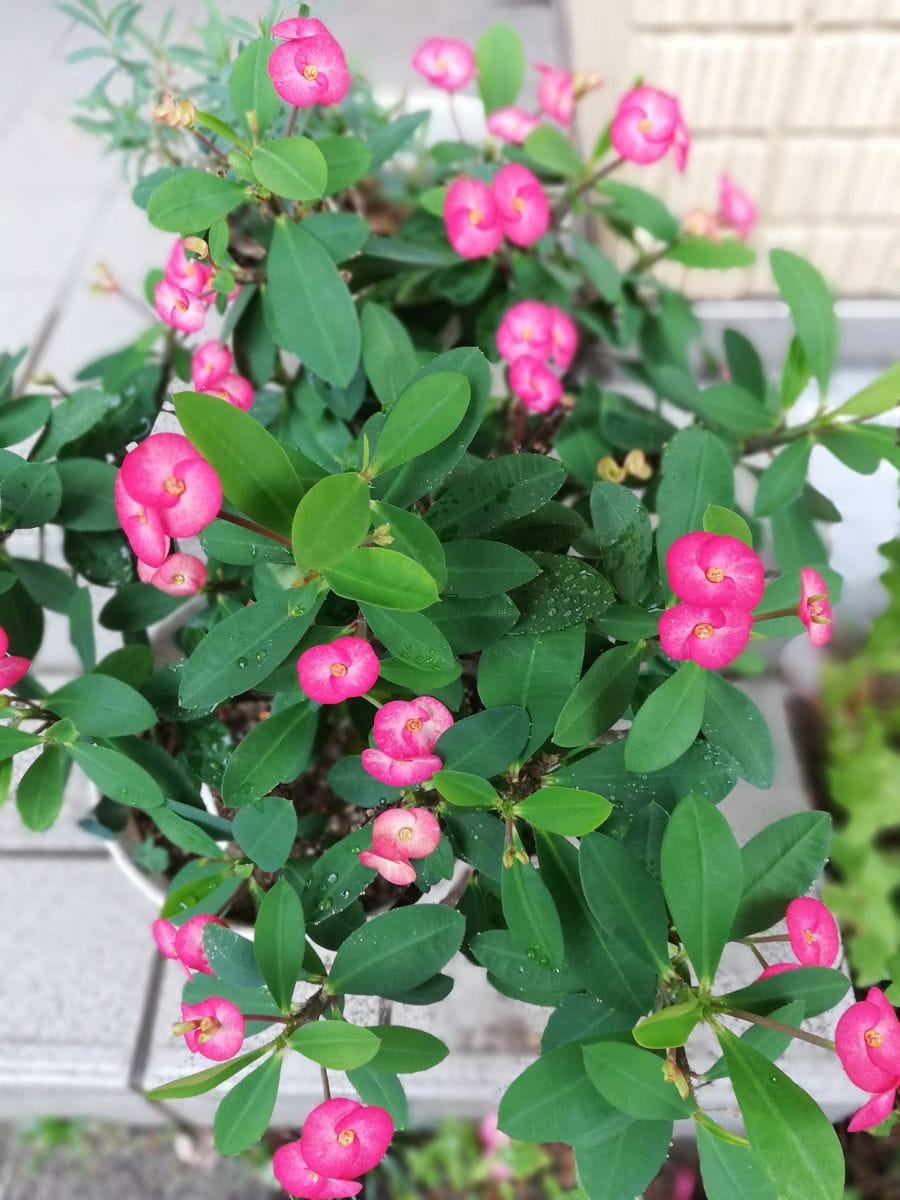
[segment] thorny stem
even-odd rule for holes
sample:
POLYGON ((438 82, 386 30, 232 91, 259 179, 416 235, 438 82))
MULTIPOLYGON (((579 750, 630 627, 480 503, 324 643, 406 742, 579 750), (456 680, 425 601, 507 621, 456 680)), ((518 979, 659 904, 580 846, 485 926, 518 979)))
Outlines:
POLYGON ((332 1097, 329 1078, 325 1067, 320 1067, 320 1071, 323 1091, 325 1101, 329 1101, 332 1097))
POLYGON ((220 510, 218 518, 255 532, 288 548, 292 547, 291 540, 259 524, 241 516, 220 510))
POLYGON ((833 1041, 766 1017, 744 1010, 732 1008, 728 1010, 730 1015, 739 1019, 810 1043, 831 1051, 835 1051, 835 1045, 833 1041))
POLYGON ((280 1023, 287 1024, 291 1022, 292 1018, 284 1015, 260 1014, 244 1013, 243 1016, 246 1022, 280 1023))

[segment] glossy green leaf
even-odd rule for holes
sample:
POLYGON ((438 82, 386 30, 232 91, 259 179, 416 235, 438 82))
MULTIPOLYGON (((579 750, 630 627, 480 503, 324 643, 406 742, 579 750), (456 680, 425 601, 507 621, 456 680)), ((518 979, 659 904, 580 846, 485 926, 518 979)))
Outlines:
POLYGON ((222 562, 234 565, 253 565, 264 562, 288 564, 292 561, 291 551, 282 544, 251 530, 217 518, 199 534, 200 543, 208 556, 222 562))
POLYGON ((266 894, 256 915, 254 949, 259 968, 273 997, 284 1013, 289 1011, 295 985, 299 977, 305 951, 305 926, 303 910, 295 890, 282 878, 266 894))
POLYGON ((267 189, 277 195, 290 199, 307 202, 319 199, 325 192, 328 179, 328 168, 325 158, 315 142, 307 138, 294 136, 266 141, 254 146, 251 158, 252 169, 257 180, 267 189))
POLYGON ((775 422, 766 407, 750 392, 734 383, 722 382, 707 386, 695 395, 690 406, 707 423, 718 427, 737 437, 746 437, 772 427, 775 422))
POLYGON ((609 817, 613 807, 607 799, 593 792, 550 785, 541 788, 516 804, 516 813, 536 828, 569 837, 580 837, 598 828, 609 817))
POLYGON ((499 802, 499 797, 487 780, 477 775, 459 771, 446 769, 438 772, 432 777, 431 783, 441 797, 457 807, 478 808, 495 808, 499 802))
POLYGON ((632 1117, 644 1120, 675 1120, 690 1116, 695 1106, 693 1099, 682 1099, 674 1083, 667 1082, 664 1077, 666 1059, 637 1046, 610 1041, 584 1046, 583 1051, 587 1073, 593 1085, 612 1106, 632 1117))
POLYGON ((659 614, 635 605, 614 605, 603 612, 596 622, 602 633, 616 640, 632 642, 653 637, 657 634, 659 614))
POLYGON ((323 156, 327 167, 327 179, 326 194, 331 195, 344 190, 360 180, 366 175, 370 168, 373 156, 371 151, 364 141, 351 135, 330 135, 316 140, 316 146, 323 156))
POLYGON ((580 878, 587 904, 601 928, 624 943, 659 971, 667 974, 670 968, 667 946, 668 921, 661 887, 644 869, 630 851, 612 838, 599 833, 594 833, 582 838, 579 855, 580 878))
POLYGON ((421 613, 411 613, 384 609, 364 604, 362 612, 375 636, 396 658, 417 668, 428 671, 452 671, 454 679, 459 673, 459 667, 447 640, 433 622, 421 613))
MULTIPOLYGON (((308 924, 313 925, 329 919, 349 906, 365 889, 374 877, 371 869, 362 865, 359 860, 359 852, 371 848, 371 828, 367 827, 343 838, 327 849, 315 862, 306 880, 301 897, 308 924)), ((387 789, 393 798, 397 796, 395 789, 387 789)))
POLYGON ((458 721, 441 735, 433 751, 441 757, 447 769, 464 772, 489 778, 505 770, 521 753, 528 739, 530 724, 526 711, 517 705, 489 709, 458 721))
POLYGON ((290 1047, 325 1068, 344 1071, 362 1066, 372 1061, 380 1051, 380 1041, 372 1031, 349 1023, 343 1020, 321 1020, 300 1026, 288 1039, 290 1047))
POLYGON ((364 1105, 376 1106, 386 1109, 393 1119, 395 1129, 402 1130, 409 1125, 408 1105, 403 1087, 396 1075, 375 1070, 370 1063, 347 1073, 347 1078, 364 1105))
POLYGON ((726 994, 718 998, 727 1007, 767 1016, 775 1009, 797 1001, 802 1003, 806 1017, 811 1017, 831 1009, 843 999, 850 987, 850 980, 841 972, 830 968, 814 967, 801 967, 756 981, 748 986, 726 994))
POLYGON ((523 1071, 508 1087, 500 1102, 498 1116, 498 1126, 511 1137, 524 1141, 562 1141, 570 1143, 581 1135, 587 1134, 609 1116, 610 1106, 599 1094, 588 1077, 580 1045, 576 1043, 543 1054, 523 1071))
POLYGON ((230 987, 243 988, 263 988, 265 983, 257 964, 252 941, 221 925, 210 923, 203 930, 203 947, 209 963, 217 980, 230 987))
POLYGON ((592 486, 590 500, 591 517, 595 535, 602 551, 603 562, 617 591, 626 603, 639 600, 643 592, 647 564, 652 550, 652 533, 649 517, 644 506, 630 489, 610 482, 601 481, 592 486))
POLYGON ((568 963, 561 968, 551 968, 548 962, 543 964, 535 951, 529 954, 521 948, 507 929, 491 929, 472 939, 471 948, 475 960, 486 970, 488 983, 502 995, 534 1005, 554 1006, 579 986, 579 978, 568 963))
POLYGON ((32 762, 19 781, 15 791, 17 808, 23 824, 33 832, 43 832, 53 824, 61 810, 66 779, 67 759, 63 747, 47 744, 36 759, 32 762))
POLYGON ((213 1132, 216 1150, 224 1156, 236 1155, 254 1145, 264 1134, 270 1123, 276 1100, 283 1059, 281 1053, 276 1053, 242 1079, 231 1089, 220 1103, 215 1116, 213 1132))
POLYGON ((830 416, 872 417, 890 411, 900 403, 900 364, 894 364, 833 411, 830 416))
POLYGON ((339 948, 330 972, 327 988, 332 994, 376 995, 390 997, 414 988, 438 972, 459 949, 466 924, 460 913, 440 905, 418 905, 388 912, 376 917, 350 935, 339 948))
POLYGON ((443 591, 447 582, 447 565, 444 547, 434 532, 416 512, 410 512, 383 501, 371 503, 372 523, 375 528, 386 525, 391 548, 417 561, 436 581, 439 591, 443 591))
POLYGON ((417 354, 406 328, 390 309, 370 301, 363 308, 361 317, 362 359, 366 374, 379 401, 385 409, 390 409, 416 373, 418 365, 417 354))
POLYGON ((575 1156, 580 1180, 591 1200, 620 1200, 640 1195, 656 1176, 668 1155, 672 1140, 673 1125, 671 1121, 636 1120, 612 1109, 610 1116, 587 1134, 579 1137, 575 1144, 575 1156))
MULTIPOLYGON (((757 1025, 749 1025, 741 1035, 741 1039, 771 1061, 776 1061, 785 1051, 793 1039, 791 1035, 757 1025)), ((785 1025, 798 1027, 804 1018, 804 1006, 802 1001, 796 1000, 770 1011, 767 1016, 785 1025)), ((702 1073, 705 1080, 713 1080, 727 1076, 728 1070, 724 1056, 721 1056, 714 1065, 702 1073)))
POLYGON ((515 29, 505 23, 497 23, 488 27, 476 43, 475 54, 479 92, 487 113, 515 103, 523 82, 525 70, 525 53, 521 39, 515 29))
POLYGON ((303 218, 304 229, 310 235, 323 247, 335 263, 340 263, 353 256, 366 241, 369 235, 369 228, 365 220, 353 213, 324 211, 310 214, 303 218))
POLYGON ((698 427, 691 427, 678 432, 667 445, 663 456, 661 481, 658 488, 656 505, 660 518, 657 534, 657 551, 664 579, 665 556, 672 542, 685 533, 701 529, 703 516, 709 503, 732 509, 734 501, 734 482, 731 458, 723 443, 713 434, 698 427))
POLYGON ((541 168, 556 175, 573 179, 579 175, 583 169, 581 158, 573 143, 558 129, 548 124, 540 124, 525 138, 524 149, 529 158, 541 168))
POLYGON ((760 476, 755 500, 754 511, 757 516, 767 516, 784 508, 795 501, 802 491, 807 479, 809 463, 813 443, 811 438, 807 436, 790 442, 780 450, 760 476))
POLYGON ((299 503, 293 519, 291 534, 295 560, 300 567, 320 569, 337 563, 357 547, 368 532, 370 520, 369 497, 369 486, 359 474, 346 473, 329 476, 314 484, 299 503))
POLYGON ((118 523, 113 500, 113 488, 116 472, 112 464, 90 459, 75 458, 61 460, 54 464, 62 485, 62 499, 56 518, 58 523, 69 529, 92 531, 103 531, 115 529, 118 523))
POLYGON ((519 616, 518 609, 507 595, 464 599, 446 596, 428 609, 427 614, 446 638, 455 654, 468 654, 491 646, 512 629, 519 616))
POLYGON ((562 464, 544 456, 523 453, 493 459, 482 463, 448 487, 430 509, 428 515, 429 523, 442 540, 449 541, 461 535, 471 537, 484 533, 532 512, 557 492, 565 480, 565 469, 562 464))
POLYGON ((469 380, 463 375, 440 372, 418 378, 405 389, 391 406, 378 440, 369 470, 372 476, 383 474, 432 449, 447 438, 459 425, 468 407, 470 396, 469 380))
POLYGON ((504 865, 501 877, 501 900, 504 919, 518 947, 542 965, 558 968, 562 965, 564 954, 563 935, 559 917, 552 898, 538 872, 530 863, 525 864, 514 858, 509 866, 504 865))
POLYGON ((777 564, 783 573, 798 571, 807 565, 825 566, 828 561, 828 553, 811 516, 802 502, 798 500, 771 515, 771 530, 777 564))
POLYGON ((639 643, 609 649, 595 661, 582 678, 563 708, 553 733, 553 740, 557 745, 566 747, 585 746, 611 727, 624 713, 630 703, 637 684, 640 667, 639 643))
POLYGON ((604 180, 600 187, 601 192, 612 199, 613 203, 605 208, 605 212, 618 223, 634 226, 645 229, 661 241, 672 241, 679 233, 679 221, 657 197, 641 188, 628 184, 604 180))
POLYGON ((151 193, 147 207, 148 220, 157 228, 182 234, 203 233, 216 221, 229 213, 247 199, 244 185, 198 169, 184 169, 164 179, 151 193))
POLYGON ((771 734, 765 718, 753 701, 742 691, 713 671, 706 678, 706 693, 702 729, 707 740, 721 747, 739 763, 742 776, 757 788, 768 788, 772 786, 775 770, 775 752, 771 734))
POLYGON ((3 529, 32 528, 49 522, 56 514, 60 506, 62 497, 62 484, 56 468, 47 463, 27 462, 6 472, 0 481, 0 523, 3 529))
POLYGON ((163 1102, 172 1100, 192 1098, 210 1091, 240 1072, 267 1052, 267 1048, 264 1047, 251 1051, 227 1062, 216 1064, 146 1092, 146 1098, 153 1102, 163 1102))
POLYGON ((715 1136, 701 1125, 697 1130, 697 1142, 700 1158, 700 1167, 705 1193, 709 1200, 778 1200, 778 1193, 763 1171, 749 1146, 730 1144, 715 1136))
POLYGON ((752 534, 746 521, 737 513, 729 509, 716 505, 707 505, 703 518, 703 531, 734 537, 752 548, 753 542, 752 534))
POLYGON ((728 269, 752 265, 756 258, 754 250, 742 241, 729 237, 714 240, 699 236, 685 236, 667 251, 664 257, 688 267, 703 269, 728 269))
POLYGON ((162 805, 165 799, 159 785, 147 771, 121 753, 105 747, 80 742, 66 745, 65 751, 104 795, 121 804, 151 810, 162 805))
POLYGON ((233 63, 228 82, 229 94, 235 115, 251 136, 264 133, 281 104, 272 84, 267 68, 270 57, 275 48, 275 42, 267 37, 259 37, 243 48, 233 63))
POLYGON ((467 538, 447 543, 445 550, 448 574, 446 590, 447 595, 467 598, 497 595, 518 587, 537 576, 540 569, 530 557, 515 548, 499 542, 467 538))
POLYGON ((279 796, 268 796, 242 809, 235 815, 233 826, 235 839, 242 850, 261 870, 270 872, 278 870, 288 860, 297 832, 297 814, 291 802, 279 796))
POLYGON ((372 1069, 395 1074, 409 1074, 431 1069, 447 1058, 448 1048, 440 1039, 423 1030, 392 1025, 372 1026, 369 1030, 379 1040, 379 1049, 371 1063, 372 1069))
POLYGON ((171 596, 152 586, 141 582, 135 582, 119 587, 102 608, 99 615, 100 624, 106 628, 122 632, 142 631, 168 617, 185 602, 185 597, 171 596))
POLYGON ((692 1031, 703 1018, 703 1014, 695 997, 690 1000, 658 1010, 634 1028, 633 1036, 638 1045, 647 1049, 666 1049, 685 1045, 692 1031))
POLYGON ((694 741, 702 723, 706 689, 706 672, 695 663, 687 662, 652 692, 636 714, 625 744, 625 766, 631 772, 652 772, 666 767, 684 753, 694 741))
POLYGON ((153 810, 153 820, 164 837, 175 846, 191 855, 214 859, 224 858, 224 851, 208 833, 198 825, 166 807, 158 807, 153 810))
POLYGON ((37 736, 18 729, 3 725, 0 729, 0 761, 4 761, 10 758, 18 752, 41 744, 41 738, 37 736))
POLYGON ((782 298, 789 307, 798 338, 803 347, 822 393, 826 391, 837 352, 837 326, 831 294, 821 274, 806 260, 787 250, 773 249, 769 256, 771 271, 782 298))
POLYGON ((153 708, 141 694, 128 685, 110 675, 82 675, 71 681, 42 701, 43 706, 60 717, 71 719, 81 733, 99 737, 120 736, 144 731, 156 723, 157 717, 153 708))
POLYGON ((607 579, 582 559, 569 555, 534 552, 533 557, 541 572, 539 576, 516 591, 514 600, 521 613, 516 629, 517 633, 544 633, 577 626, 600 617, 613 602, 614 593, 607 579))
POLYGON ((743 886, 740 904, 731 931, 732 938, 739 938, 768 928, 781 919, 790 900, 806 893, 821 871, 828 856, 831 842, 831 818, 825 813, 804 812, 790 815, 769 825, 747 842, 741 849, 743 886))
POLYGON ((241 807, 259 800, 278 784, 292 780, 303 768, 309 756, 316 723, 315 715, 306 703, 298 703, 268 717, 252 728, 235 749, 226 766, 221 785, 223 802, 229 807, 241 807))
POLYGON ((415 561, 395 551, 374 547, 360 547, 322 571, 327 583, 337 594, 364 604, 403 611, 417 611, 428 607, 437 600, 437 585, 431 575, 415 561))

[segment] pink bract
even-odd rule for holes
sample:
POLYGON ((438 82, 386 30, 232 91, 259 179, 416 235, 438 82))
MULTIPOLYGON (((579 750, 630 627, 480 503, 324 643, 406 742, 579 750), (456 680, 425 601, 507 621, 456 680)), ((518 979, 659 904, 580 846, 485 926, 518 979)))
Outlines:
POLYGON ((576 325, 572 318, 560 308, 554 306, 549 309, 551 334, 551 359, 563 373, 567 371, 576 353, 578 344, 578 334, 576 325))
POLYGON ((740 239, 746 240, 757 220, 757 208, 748 193, 735 184, 728 173, 720 175, 719 188, 719 212, 722 222, 731 227, 740 239))
POLYGON ((362 751, 361 762, 364 770, 374 778, 387 785, 397 787, 411 787, 427 781, 444 766, 441 759, 432 754, 424 754, 405 759, 393 758, 382 750, 368 748, 362 751))
POLYGON ((503 231, 494 194, 486 184, 479 180, 462 177, 451 184, 447 192, 444 203, 444 217, 447 236, 454 250, 464 258, 475 259, 488 256, 496 251, 502 241, 503 231))
POLYGON ((848 1126, 848 1132, 857 1132, 866 1130, 877 1126, 891 1114, 895 1102, 897 1088, 893 1087, 876 1095, 856 1112, 848 1126))
POLYGON ((151 924, 151 931, 157 948, 164 957, 174 960, 179 959, 175 948, 175 938, 178 930, 171 922, 160 917, 151 924))
POLYGON ((192 353, 190 370, 192 383, 197 391, 202 391, 210 388, 230 373, 233 363, 233 355, 231 350, 214 339, 210 339, 200 346, 192 353))
POLYGON ((154 307, 161 320, 168 326, 181 332, 192 333, 199 331, 205 323, 207 309, 205 304, 195 295, 163 279, 154 286, 154 307))
POLYGON ((503 141, 515 144, 520 144, 524 143, 529 134, 540 124, 540 118, 515 106, 507 106, 491 112, 487 118, 487 127, 490 133, 503 141))
POLYGON ((679 170, 683 168, 688 146, 688 136, 682 122, 677 98, 656 88, 641 86, 628 92, 620 101, 611 126, 610 134, 613 147, 622 158, 641 164, 648 164, 659 160, 678 141, 679 170))
POLYGON ((275 24, 272 29, 273 36, 289 38, 271 53, 268 63, 268 71, 275 90, 282 99, 293 105, 304 108, 316 105, 332 105, 343 99, 349 89, 350 77, 343 50, 321 21, 313 18, 294 18, 275 24))
MULTIPOLYGON (((173 244, 164 269, 164 280, 194 296, 200 297, 206 290, 213 272, 210 266, 194 258, 189 257, 185 250, 183 240, 179 237, 173 244)), ((211 295, 206 303, 210 303, 213 298, 211 295)))
POLYGON ((804 966, 816 966, 829 967, 834 964, 840 951, 840 935, 833 915, 821 901, 811 897, 800 897, 790 902, 786 912, 786 921, 791 947, 799 963, 804 966))
POLYGON ((216 396, 244 411, 249 410, 253 405, 255 397, 252 383, 244 377, 235 373, 230 373, 221 377, 208 387, 197 389, 202 393, 216 396))
POLYGON ((113 493, 118 520, 135 555, 145 564, 155 568, 162 564, 169 552, 170 540, 165 531, 161 517, 158 511, 133 499, 124 487, 121 469, 115 479, 113 493))
POLYGON ((541 75, 538 91, 538 101, 543 112, 565 126, 570 125, 574 114, 575 98, 574 80, 571 72, 539 63, 536 66, 541 75))
POLYGON ((333 704, 367 693, 377 681, 380 668, 379 660, 371 646, 365 639, 354 637, 342 637, 331 642, 308 648, 297 660, 299 687, 313 700, 322 704, 333 704))
POLYGON ((801 589, 798 616, 806 627, 810 643, 814 646, 821 646, 827 644, 832 635, 832 614, 828 586, 822 576, 812 567, 803 567, 800 572, 801 589))
POLYGON ((386 703, 377 712, 374 719, 373 736, 378 749, 395 759, 409 759, 417 756, 430 754, 442 733, 454 723, 450 711, 436 698, 424 696, 412 701, 399 700, 386 703))
POLYGON ((168 556, 160 566, 154 567, 139 561, 137 567, 139 578, 166 593, 175 596, 187 596, 195 594, 206 584, 207 570, 205 564, 194 555, 183 553, 176 553, 168 556))
POLYGON ((485 1153, 492 1161, 490 1167, 490 1174, 492 1179, 498 1182, 508 1181, 514 1177, 511 1167, 504 1160, 496 1158, 497 1152, 511 1145, 511 1138, 497 1127, 498 1115, 495 1111, 485 1115, 479 1123, 478 1128, 479 1138, 485 1153))
POLYGON ((475 74, 475 62, 474 53, 467 43, 453 38, 432 37, 426 40, 416 52, 412 60, 412 66, 434 85, 450 92, 456 91, 468 84, 475 74))
POLYGON ((372 825, 372 848, 375 854, 396 860, 428 857, 437 847, 440 840, 440 825, 431 810, 419 807, 407 809, 391 809, 377 815, 372 825))
POLYGON ((210 914, 199 914, 191 918, 177 929, 174 942, 175 953, 179 961, 190 969, 206 974, 214 974, 207 957, 203 943, 203 938, 206 927, 210 924, 217 924, 227 928, 226 922, 220 918, 210 914))
POLYGON ((388 882, 396 886, 407 886, 415 882, 417 875, 415 868, 407 861, 384 856, 377 854, 372 851, 362 851, 359 855, 359 860, 362 865, 374 870, 388 882))
POLYGON ((709 533, 698 532, 685 535, 675 540, 667 551, 666 562, 669 584, 678 597, 691 603, 752 609, 761 599, 765 585, 763 563, 753 549, 737 538, 709 533))
POLYGON ((693 660, 706 669, 718 669, 727 665, 740 655, 749 639, 753 616, 747 608, 720 608, 715 606, 680 603, 666 610, 659 619, 659 632, 662 649, 669 657, 679 660, 693 660))
POLYGON ((245 1033, 245 1022, 241 1013, 235 1005, 223 997, 212 997, 193 1005, 181 1002, 183 1022, 198 1022, 197 1027, 184 1032, 185 1041, 189 1050, 213 1061, 225 1061, 234 1057, 242 1047, 245 1033))
POLYGON ((525 355, 543 361, 549 357, 552 347, 552 333, 551 310, 540 301, 520 301, 506 310, 498 328, 496 339, 497 347, 502 357, 510 363, 525 355))
MULTIPOLYGON (((168 433, 152 434, 125 456, 120 472, 122 483, 128 495, 142 505, 157 510, 164 532, 172 537, 189 537, 199 532, 215 518, 222 503, 222 491, 216 472, 197 452, 183 435, 168 433)), ((139 553, 140 558, 153 565, 153 559, 139 553)))
POLYGON ((32 662, 29 658, 13 655, 6 655, 0 661, 0 689, 12 688, 28 671, 32 662))
POLYGON ((508 239, 517 245, 525 247, 531 245, 546 233, 550 222, 550 208, 548 199, 538 178, 527 168, 515 162, 501 168, 494 178, 492 186, 503 232, 508 239))
POLYGON ((510 391, 532 412, 543 413, 553 408, 561 400, 563 393, 562 384, 558 378, 545 364, 534 358, 526 356, 517 359, 510 367, 509 376, 510 391))
POLYGON ((761 972, 758 978, 760 980, 779 975, 787 972, 799 969, 801 965, 798 963, 786 962, 772 963, 761 972))
POLYGON ((329 1178, 311 1170, 303 1157, 300 1140, 278 1147, 273 1156, 272 1164, 275 1177, 288 1194, 301 1200, 341 1200, 358 1195, 363 1185, 358 1181, 329 1178))
POLYGON ((862 1089, 879 1095, 900 1085, 900 1022, 883 992, 877 988, 870 988, 865 1000, 852 1004, 841 1016, 835 1029, 835 1047, 844 1069, 851 1081, 862 1089))
POLYGON ((300 1141, 301 1154, 307 1165, 314 1171, 327 1176, 342 1179, 352 1179, 366 1173, 379 1163, 386 1153, 394 1132, 393 1122, 388 1112, 377 1106, 365 1106, 351 1099, 332 1099, 319 1104, 308 1116, 303 1125, 300 1141))

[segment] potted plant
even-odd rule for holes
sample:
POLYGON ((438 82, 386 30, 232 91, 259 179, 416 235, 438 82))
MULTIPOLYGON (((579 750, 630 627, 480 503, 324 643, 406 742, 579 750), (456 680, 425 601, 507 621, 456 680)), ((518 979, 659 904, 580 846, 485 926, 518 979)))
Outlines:
MULTIPOLYGON (((155 1099, 195 1096, 239 1075, 217 1109, 215 1140, 222 1154, 239 1153, 265 1133, 286 1054, 300 1053, 323 1066, 324 1099, 275 1157, 275 1175, 295 1197, 356 1195, 405 1115, 400 1075, 440 1062, 447 1048, 421 1029, 355 1026, 343 1014, 348 994, 430 1005, 451 994, 443 967, 460 951, 482 967, 499 993, 553 1009, 538 1058, 505 1092, 498 1123, 514 1139, 570 1143, 588 1196, 630 1198, 658 1173, 678 1118, 695 1120, 708 1193, 840 1197, 841 1150, 821 1109, 772 1062, 795 1036, 834 1049, 800 1022, 839 1004, 848 990, 834 918, 808 893, 829 851, 829 819, 810 812, 775 822, 741 849, 716 806, 740 777, 770 787, 775 766, 766 720, 723 671, 740 672, 753 637, 803 635, 824 644, 838 585, 815 521, 836 515, 805 480, 811 445, 821 443, 847 461, 897 455, 891 436, 870 421, 896 403, 896 370, 836 407, 826 397, 837 345, 830 294, 816 269, 787 250, 771 253, 772 273, 796 328, 780 381, 768 380, 752 344, 732 331, 712 374, 691 350, 701 331, 685 298, 652 274, 661 259, 710 268, 748 263, 751 203, 729 183, 718 216, 680 222, 651 194, 612 178, 622 161, 685 164, 690 138, 676 98, 645 85, 612 102, 609 128, 586 156, 572 137, 573 106, 593 81, 542 67, 538 115, 516 108, 525 56, 509 26, 488 28, 476 47, 434 38, 415 57, 420 71, 453 94, 476 75, 491 141, 439 143, 398 167, 428 114, 386 113, 352 83, 341 45, 309 11, 229 41, 224 23, 212 31, 189 95, 153 93, 172 63, 120 13, 83 0, 77 12, 131 73, 134 107, 94 90, 87 122, 141 158, 134 199, 177 241, 146 289, 158 319, 130 346, 88 366, 72 394, 19 397, 4 369, 0 428, 8 445, 37 434, 27 456, 4 450, 0 478, 4 530, 60 523, 70 572, 5 556, 0 621, 8 637, 2 753, 40 749, 17 789, 19 812, 34 829, 53 821, 68 770, 82 770, 105 797, 96 821, 110 827, 130 809, 147 849, 164 847, 174 869, 154 931, 159 947, 189 974, 174 1031, 213 1065, 156 1090, 155 1099), (690 1069, 690 1035, 703 1024, 717 1034, 748 1136, 727 1132, 703 1108, 702 1079, 690 1069), (50 695, 28 666, 40 643, 40 605, 66 611, 85 672, 50 695), (723 995, 715 976, 726 943, 752 945, 764 976, 723 995), (97 617, 124 645, 96 663, 90 597, 82 579, 113 589, 97 617), (155 662, 147 628, 176 617, 178 657, 155 662), (792 424, 790 408, 811 380, 822 399, 811 421, 792 424), (765 959, 766 936, 789 938, 797 962, 774 969, 765 959), (615 261, 578 232, 589 218, 621 243, 615 261), (343 1071, 358 1099, 331 1096, 328 1070, 343 1071), (752 507, 736 501, 736 476, 755 488, 752 507), (150 45, 148 67, 122 49, 150 45), (786 915, 788 934, 763 933, 786 915)), ((873 1093, 855 1127, 875 1126, 892 1107, 900 1024, 878 988, 842 1016, 836 1046, 851 1078, 873 1093)))

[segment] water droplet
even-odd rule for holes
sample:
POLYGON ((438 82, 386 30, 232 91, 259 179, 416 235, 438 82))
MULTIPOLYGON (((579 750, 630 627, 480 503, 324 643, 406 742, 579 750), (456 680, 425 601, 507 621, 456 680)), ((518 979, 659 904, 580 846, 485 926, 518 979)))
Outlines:
POLYGON ((336 872, 332 872, 327 875, 325 880, 326 884, 330 886, 337 882, 338 876, 336 872))
POLYGON ((247 660, 244 656, 237 658, 237 665, 239 669, 244 669, 247 665, 247 660))
POLYGON ((317 909, 322 912, 327 912, 333 907, 333 903, 331 899, 326 897, 318 902, 317 909))
POLYGON ((256 657, 256 661, 261 663, 265 661, 267 657, 267 651, 263 649, 257 652, 256 657))
POLYGON ((352 854, 357 854, 360 852, 361 848, 355 845, 350 848, 352 854))

